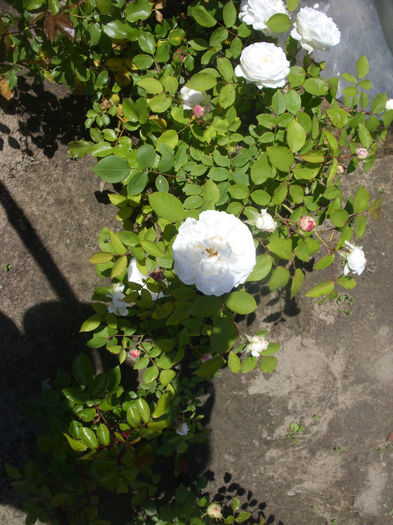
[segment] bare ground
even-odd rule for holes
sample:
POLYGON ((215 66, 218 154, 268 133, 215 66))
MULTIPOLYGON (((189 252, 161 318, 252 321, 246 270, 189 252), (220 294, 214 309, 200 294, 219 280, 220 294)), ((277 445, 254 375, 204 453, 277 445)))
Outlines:
MULTIPOLYGON (((376 199, 383 194, 384 204, 379 222, 371 222, 362 242, 369 263, 356 288, 341 302, 318 303, 301 295, 291 302, 286 291, 268 296, 262 287, 257 315, 247 330, 270 329, 270 339, 282 343, 277 371, 269 377, 257 372, 238 377, 226 371, 215 380, 208 426, 211 430, 209 443, 199 458, 199 469, 210 471, 212 493, 223 499, 239 493, 250 510, 259 508, 268 523, 278 525, 386 525, 393 522, 393 445, 387 439, 393 430, 392 267, 391 263, 393 214, 389 202, 393 191, 392 179, 393 141, 391 135, 370 174, 356 173, 347 178, 350 185, 363 184, 376 199), (291 421, 305 426, 297 442, 286 435, 291 421)), ((17 402, 38 392, 41 381, 52 376, 57 366, 67 366, 84 345, 78 331, 81 323, 90 313, 88 305, 93 289, 100 281, 87 259, 96 249, 97 234, 104 225, 116 228, 113 208, 104 204, 97 177, 90 171, 95 160, 70 161, 64 144, 82 132, 84 102, 56 89, 55 94, 26 88, 19 93, 19 99, 3 105, 0 111, 0 146, 2 165, 0 176, 0 228, 2 243, 0 255, 0 357, 4 368, 0 404, 1 408, 0 461, 22 464, 31 455, 33 430, 17 411, 17 402)), ((2 472, 1 482, 0 524, 21 525, 24 519, 21 503, 2 472)), ((318 278, 329 279, 321 270, 321 276, 308 275, 306 289, 318 278)))

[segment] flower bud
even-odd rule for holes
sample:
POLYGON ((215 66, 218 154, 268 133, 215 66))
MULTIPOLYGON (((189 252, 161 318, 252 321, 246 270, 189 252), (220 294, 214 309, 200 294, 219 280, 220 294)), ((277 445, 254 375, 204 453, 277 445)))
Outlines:
POLYGON ((203 354, 200 358, 202 363, 204 363, 212 359, 212 355, 210 353, 207 353, 203 354))
POLYGON ((260 214, 256 214, 255 217, 255 227, 263 231, 268 232, 274 232, 277 227, 277 223, 275 222, 273 218, 267 211, 267 209, 262 209, 260 214))
POLYGON ((174 52, 172 56, 172 61, 178 64, 179 64, 183 62, 185 57, 181 48, 180 48, 174 52))
POLYGON ((345 173, 343 172, 345 171, 343 166, 342 165, 338 165, 337 169, 337 173, 341 174, 345 173))
POLYGON ((153 270, 150 275, 156 282, 159 282, 163 280, 164 278, 164 272, 161 270, 157 268, 153 270))
POLYGON ((221 506, 218 504, 213 502, 213 503, 210 504, 207 509, 207 513, 210 518, 218 519, 222 519, 223 518, 221 510, 221 506))
POLYGON ((393 98, 389 98, 391 99, 388 99, 385 106, 385 110, 393 110, 393 98))
POLYGON ((299 221, 299 226, 301 230, 305 232, 309 232, 313 230, 315 228, 316 224, 315 220, 312 217, 308 216, 302 216, 299 221))
POLYGON ((203 106, 199 105, 195 105, 192 110, 193 115, 198 118, 202 118, 205 112, 205 110, 203 106))
POLYGON ((368 153, 367 149, 360 147, 356 149, 356 154, 359 160, 364 160, 368 157, 369 153, 368 153))
POLYGON ((130 354, 131 356, 136 359, 140 357, 141 351, 136 349, 135 349, 130 352, 130 354))
POLYGON ((185 423, 184 422, 180 424, 179 424, 176 430, 176 433, 181 436, 185 436, 188 434, 189 430, 189 426, 185 423))

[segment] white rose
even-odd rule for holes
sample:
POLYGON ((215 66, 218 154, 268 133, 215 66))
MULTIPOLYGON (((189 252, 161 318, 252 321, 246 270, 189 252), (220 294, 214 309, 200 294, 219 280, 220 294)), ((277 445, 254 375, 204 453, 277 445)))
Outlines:
POLYGON ((189 427, 188 426, 186 423, 182 423, 180 424, 179 424, 176 430, 176 433, 181 436, 185 436, 187 435, 189 431, 189 427))
POLYGON ((142 286, 150 292, 153 301, 155 301, 159 298, 163 297, 162 292, 157 293, 153 292, 146 288, 145 280, 149 277, 141 273, 141 272, 137 266, 137 262, 135 257, 132 258, 128 268, 128 281, 138 284, 142 286))
POLYGON ((385 106, 385 110, 393 110, 393 98, 389 98, 391 99, 388 99, 385 106))
POLYGON ((266 340, 264 336, 250 336, 246 335, 248 342, 248 343, 246 347, 246 351, 251 353, 251 355, 255 357, 259 357, 260 353, 264 350, 266 350, 269 345, 268 341, 266 340))
POLYGON ((366 260, 364 252, 362 248, 358 246, 354 245, 347 241, 344 242, 350 251, 347 257, 343 272, 344 275, 348 275, 349 272, 359 275, 363 272, 366 266, 366 260))
POLYGON ((336 45, 340 42, 341 36, 340 32, 332 18, 329 17, 322 12, 310 7, 305 7, 300 9, 290 35, 295 39, 299 40, 303 49, 310 53, 315 49, 322 50, 326 50, 336 45))
POLYGON ((183 86, 180 91, 181 97, 183 104, 183 109, 192 110, 194 106, 198 105, 202 105, 208 102, 208 98, 204 92, 199 91, 183 86))
POLYGON ((240 8, 239 17, 240 20, 245 23, 252 26, 255 30, 261 30, 267 35, 271 35, 272 33, 266 24, 270 17, 279 13, 287 13, 287 11, 282 0, 242 0, 240 8))
POLYGON ((230 291, 235 287, 245 282, 255 265, 256 261, 256 252, 252 235, 247 226, 233 215, 213 210, 209 210, 201 213, 198 220, 189 217, 180 227, 178 234, 173 244, 174 270, 181 281, 188 285, 195 284, 196 288, 204 294, 219 296, 230 291))
POLYGON ((250 82, 255 82, 257 87, 261 89, 264 87, 275 88, 284 86, 286 77, 289 73, 289 63, 282 49, 271 43, 260 42, 252 44, 243 50, 240 57, 240 64, 236 66, 235 71, 236 76, 244 78, 250 82))
POLYGON ((273 218, 267 211, 267 209, 261 209, 261 210, 260 214, 255 214, 255 224, 256 228, 266 232, 274 232, 277 227, 277 223, 275 222, 273 218))
POLYGON ((112 302, 108 307, 108 312, 120 316, 127 316, 129 312, 128 311, 127 304, 122 300, 126 295, 122 293, 124 289, 124 285, 120 283, 115 283, 110 292, 106 296, 111 298, 112 302))

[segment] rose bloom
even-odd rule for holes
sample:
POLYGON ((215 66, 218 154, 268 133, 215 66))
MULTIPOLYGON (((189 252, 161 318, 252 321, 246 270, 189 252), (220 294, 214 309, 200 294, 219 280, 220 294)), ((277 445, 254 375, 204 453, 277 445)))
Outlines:
POLYGON ((303 49, 310 53, 315 49, 322 50, 326 50, 340 43, 341 36, 340 32, 332 18, 329 17, 322 12, 310 7, 304 7, 300 9, 290 35, 295 39, 299 40, 303 49))
POLYGON ((163 297, 162 291, 158 293, 148 290, 146 287, 145 281, 149 276, 142 274, 137 265, 136 257, 132 258, 128 268, 128 281, 138 284, 142 286, 149 291, 153 301, 155 301, 159 298, 163 297))
POLYGON ((343 174, 344 172, 345 171, 343 166, 342 165, 338 165, 337 172, 338 173, 343 174))
POLYGON ((181 97, 183 104, 183 109, 192 110, 194 106, 200 105, 208 102, 208 98, 204 92, 199 91, 183 86, 180 91, 181 97))
POLYGON ((356 149, 356 156, 357 156, 359 160, 365 160, 368 156, 369 153, 368 152, 366 148, 364 148, 360 147, 356 149))
POLYGON ((239 18, 242 22, 251 25, 256 30, 262 30, 267 36, 272 34, 271 30, 267 27, 266 22, 274 15, 280 13, 287 13, 283 0, 242 0, 240 7, 239 18))
POLYGON ((240 57, 240 64, 236 66, 235 71, 236 76, 245 78, 248 82, 254 82, 260 90, 264 87, 275 88, 284 86, 289 70, 290 65, 283 50, 279 47, 272 43, 259 42, 250 45, 243 50, 240 57))
POLYGON ((259 357, 260 353, 264 350, 266 350, 269 344, 267 340, 266 340, 264 336, 250 336, 246 335, 248 342, 248 343, 246 347, 246 351, 251 353, 251 355, 255 357, 259 357))
POLYGON ((140 357, 141 351, 136 349, 135 349, 130 352, 130 354, 131 356, 136 359, 140 357))
POLYGON ((385 106, 385 110, 393 110, 393 98, 389 98, 391 99, 388 99, 385 106))
POLYGON ((207 512, 206 512, 209 517, 213 519, 223 519, 222 512, 222 508, 219 504, 212 502, 207 508, 207 512))
POLYGON ((205 112, 205 111, 204 107, 200 105, 197 105, 193 107, 192 110, 193 115, 198 118, 202 118, 205 112))
POLYGON ((349 253, 347 257, 343 272, 344 275, 348 275, 349 272, 359 275, 363 272, 366 266, 366 260, 364 252, 362 248, 358 246, 354 245, 347 241, 345 241, 346 246, 348 247, 349 253))
POLYGON ((299 226, 302 231, 309 232, 313 230, 315 228, 316 224, 315 220, 312 217, 308 216, 302 216, 299 221, 299 226))
POLYGON ((256 261, 256 252, 252 235, 247 226, 233 215, 213 210, 209 210, 201 213, 198 220, 189 217, 180 227, 177 236, 173 244, 174 270, 181 281, 188 285, 195 284, 196 288, 204 294, 219 296, 230 291, 235 287, 245 282, 255 265, 256 261))
POLYGON ((124 285, 120 283, 117 283, 113 285, 112 289, 106 296, 111 298, 112 302, 108 307, 108 312, 120 316, 127 316, 129 312, 128 311, 127 304, 122 300, 125 296, 123 292, 124 288, 124 285))

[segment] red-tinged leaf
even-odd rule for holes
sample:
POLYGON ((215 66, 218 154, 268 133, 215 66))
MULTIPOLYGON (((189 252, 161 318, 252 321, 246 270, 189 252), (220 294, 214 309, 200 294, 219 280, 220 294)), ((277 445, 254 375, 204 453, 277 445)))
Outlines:
POLYGON ((4 78, 0 78, 0 92, 1 96, 5 98, 8 101, 12 99, 15 93, 13 90, 11 90, 6 79, 4 78))
POLYGON ((75 31, 73 23, 71 20, 67 15, 61 13, 57 15, 56 14, 55 20, 56 18, 56 25, 61 32, 71 41, 73 42, 75 39, 75 31))
POLYGON ((49 41, 52 43, 55 41, 57 34, 56 21, 56 17, 52 16, 53 15, 49 15, 45 18, 44 25, 44 31, 49 41))

